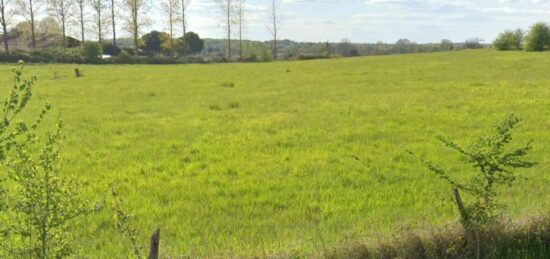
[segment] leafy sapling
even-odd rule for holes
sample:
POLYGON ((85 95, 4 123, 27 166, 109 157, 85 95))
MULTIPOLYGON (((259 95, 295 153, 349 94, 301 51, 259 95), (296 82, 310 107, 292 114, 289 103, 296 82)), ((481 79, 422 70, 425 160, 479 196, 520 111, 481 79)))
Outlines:
POLYGON ((134 255, 138 259, 143 258, 142 253, 142 248, 138 242, 138 232, 133 226, 131 222, 133 217, 131 214, 127 213, 124 207, 124 200, 120 196, 118 192, 113 188, 111 188, 111 193, 113 200, 113 204, 112 204, 114 212, 115 225, 120 232, 122 234, 127 237, 130 242, 131 243, 134 255))
POLYGON ((463 157, 465 162, 475 170, 474 176, 467 180, 459 180, 447 171, 429 161, 423 161, 428 170, 447 182, 452 185, 456 203, 461 213, 462 222, 467 226, 472 226, 484 224, 494 220, 503 206, 497 203, 496 199, 497 195, 497 188, 500 186, 511 186, 516 179, 516 170, 530 168, 537 164, 529 161, 525 158, 532 148, 531 141, 519 147, 509 147, 512 141, 512 130, 520 123, 520 119, 513 115, 509 115, 499 124, 495 128, 495 134, 480 138, 467 147, 463 147, 448 139, 442 136, 436 138, 447 147, 457 152, 463 157), (475 197, 473 202, 464 204, 460 195, 460 190, 475 197))
POLYGON ((33 123, 14 122, 18 115, 22 113, 32 96, 32 87, 37 78, 22 79, 23 64, 21 61, 14 70, 14 82, 9 94, 2 104, 3 121, 0 125, 0 161, 7 170, 1 170, 0 181, 0 203, 0 231, 2 235, 0 257, 7 255, 14 258, 61 258, 71 255, 73 248, 71 223, 77 218, 94 210, 93 206, 88 207, 86 202, 80 198, 79 192, 83 186, 71 180, 61 173, 61 161, 59 153, 62 142, 62 123, 59 119, 55 132, 39 132, 38 128, 51 106, 46 104, 33 123))

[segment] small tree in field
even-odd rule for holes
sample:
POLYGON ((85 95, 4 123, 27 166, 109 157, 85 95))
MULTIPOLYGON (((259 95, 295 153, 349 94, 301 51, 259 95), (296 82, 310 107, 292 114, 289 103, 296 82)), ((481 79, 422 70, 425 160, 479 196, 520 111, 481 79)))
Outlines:
POLYGON ((550 47, 550 26, 546 23, 537 23, 532 25, 525 39, 525 50, 530 51, 542 51, 550 47))
POLYGON ((523 47, 521 45, 523 41, 523 31, 519 29, 515 31, 507 30, 499 34, 497 38, 493 43, 494 47, 498 50, 504 51, 511 50, 519 50, 523 47))
POLYGON ((496 201, 497 192, 496 188, 500 186, 511 186, 516 179, 516 174, 514 170, 533 167, 537 163, 526 161, 525 157, 531 149, 531 142, 517 148, 509 148, 512 138, 512 131, 518 124, 521 120, 510 114, 505 120, 495 127, 496 132, 492 135, 486 137, 482 137, 467 147, 463 147, 441 136, 437 138, 447 147, 458 152, 465 159, 463 160, 475 170, 474 176, 468 180, 461 180, 450 173, 431 162, 423 161, 428 169, 442 179, 448 182, 452 186, 457 205, 461 213, 462 221, 465 226, 480 225, 492 221, 498 214, 498 208, 501 207, 496 201), (459 191, 465 192, 474 197, 473 202, 465 204, 463 204, 459 191))
POLYGON ((60 258, 70 255, 72 251, 70 222, 80 216, 91 211, 79 197, 78 193, 80 186, 66 180, 61 174, 59 151, 62 138, 60 120, 54 133, 38 133, 38 127, 42 122, 51 106, 45 105, 34 122, 30 124, 22 122, 14 123, 15 119, 23 112, 31 98, 35 77, 27 79, 22 79, 22 71, 23 65, 21 61, 13 71, 14 75, 13 86, 8 96, 3 102, 2 108, 3 121, 0 125, 0 162, 8 169, 5 175, 0 175, 0 200, 0 220, 0 230, 1 235, 0 258, 4 255, 1 250, 12 258, 60 258))
POLYGON ((85 42, 82 47, 82 54, 86 59, 88 61, 93 62, 97 62, 100 60, 103 53, 101 44, 94 42, 85 42))

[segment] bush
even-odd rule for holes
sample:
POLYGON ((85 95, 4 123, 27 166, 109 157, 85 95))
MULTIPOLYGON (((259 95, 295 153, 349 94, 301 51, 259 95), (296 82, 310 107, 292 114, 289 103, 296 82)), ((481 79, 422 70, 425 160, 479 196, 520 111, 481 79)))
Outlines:
POLYGON ((116 56, 114 61, 117 63, 127 64, 128 63, 132 63, 133 58, 126 50, 122 50, 118 55, 119 56, 116 56))
POLYGON ((467 180, 462 177, 453 175, 429 161, 425 161, 426 167, 437 176, 446 181, 452 186, 456 204, 461 214, 462 223, 465 227, 474 226, 480 226, 492 222, 498 215, 498 208, 504 207, 496 202, 497 188, 503 186, 511 186, 516 179, 516 170, 520 169, 531 168, 537 164, 524 159, 531 149, 531 141, 519 147, 511 148, 508 147, 512 140, 512 131, 518 124, 521 120, 510 114, 505 120, 495 127, 495 134, 486 137, 482 137, 467 147, 463 147, 441 136, 437 138, 447 147, 455 151, 462 156, 465 163, 473 168, 477 173, 467 180), (460 190, 474 197, 474 202, 463 204, 459 192, 460 190))
POLYGON ((111 43, 104 43, 102 44, 103 54, 114 56, 118 55, 121 51, 122 50, 113 44, 111 43))
POLYGON ((499 34, 497 38, 493 43, 494 47, 498 50, 502 51, 513 50, 520 50, 523 39, 523 32, 519 29, 515 31, 507 30, 499 34))
POLYGON ((87 61, 92 62, 97 62, 101 60, 101 56, 103 52, 100 44, 95 42, 85 42, 82 46, 82 55, 87 61))
POLYGON ((530 51, 542 51, 550 47, 550 28, 548 24, 540 22, 535 24, 531 26, 530 30, 526 37, 525 42, 525 50, 530 51))

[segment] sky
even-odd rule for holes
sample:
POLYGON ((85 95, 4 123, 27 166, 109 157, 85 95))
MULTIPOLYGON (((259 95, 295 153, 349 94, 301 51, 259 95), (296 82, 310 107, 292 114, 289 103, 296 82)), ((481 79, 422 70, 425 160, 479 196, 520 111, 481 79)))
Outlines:
MULTIPOLYGON (((541 21, 550 21, 550 0, 479 0, 475 1, 465 0, 282 0, 280 38, 298 41, 321 42, 325 41, 338 42, 345 38, 357 43, 370 43, 379 41, 394 42, 401 38, 407 38, 418 43, 439 42, 443 39, 449 39, 455 42, 461 42, 469 38, 478 37, 490 43, 502 30, 521 28, 525 30, 533 23, 541 21)), ((188 30, 196 32, 203 38, 223 38, 225 34, 221 24, 221 13, 214 0, 191 0, 188 12, 188 30)), ((246 0, 246 24, 244 38, 254 40, 267 40, 271 37, 267 29, 269 19, 268 6, 271 0, 246 0)), ((161 0, 151 0, 145 14, 153 21, 151 26, 144 28, 143 32, 154 30, 167 30, 167 23, 160 6, 161 0)), ((119 27, 116 32, 120 36, 130 36, 119 27)), ((77 26, 72 27, 72 34, 76 35, 77 26)), ((93 39, 91 28, 87 34, 93 39)), ((87 15, 91 24, 93 15, 87 15)), ((181 35, 181 31, 176 31, 177 36, 181 35)))
MULTIPOLYGON (((280 33, 281 38, 302 41, 327 41, 335 42, 347 37, 353 42, 393 42, 401 38, 408 38, 419 43, 438 42, 444 38, 459 42, 471 37, 478 37, 488 42, 493 40, 502 30, 519 28, 528 29, 531 24, 540 21, 550 21, 550 0, 479 0, 475 1, 461 0, 283 0, 281 10, 283 18, 280 33)), ((190 7, 189 18, 189 28, 205 37, 218 38, 223 37, 223 30, 219 25, 219 12, 212 0, 193 0, 190 7)), ((269 18, 266 6, 269 4, 269 0, 247 0, 248 16, 246 38, 260 40, 270 39, 270 35, 266 28, 269 18)))

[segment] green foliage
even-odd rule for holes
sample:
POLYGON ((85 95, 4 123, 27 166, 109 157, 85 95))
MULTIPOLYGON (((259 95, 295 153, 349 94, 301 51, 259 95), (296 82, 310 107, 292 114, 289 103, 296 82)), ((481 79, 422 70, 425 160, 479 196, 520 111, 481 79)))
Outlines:
POLYGON ((133 58, 126 50, 122 50, 115 58, 115 62, 118 63, 124 64, 128 63, 132 63, 133 58))
POLYGON ((103 54, 114 56, 118 55, 121 51, 122 50, 113 44, 114 43, 109 42, 107 43, 103 43, 102 46, 103 54))
POLYGON ((142 40, 144 45, 144 48, 143 48, 145 52, 151 55, 156 55, 160 53, 163 49, 162 46, 167 42, 171 39, 170 38, 168 34, 163 32, 155 31, 151 31, 151 32, 142 36, 142 40))
POLYGON ((532 25, 528 33, 525 38, 525 51, 542 51, 548 49, 550 46, 550 26, 546 23, 541 22, 532 25))
POLYGON ((474 197, 474 201, 465 206, 466 214, 463 219, 465 223, 477 225, 484 224, 493 220, 498 214, 498 208, 502 206, 496 202, 497 191, 496 189, 501 186, 512 186, 516 178, 515 170, 534 167, 536 163, 526 161, 524 158, 531 149, 531 141, 519 148, 510 148, 508 147, 512 140, 512 130, 516 127, 520 120, 511 114, 495 128, 496 132, 490 136, 480 138, 476 141, 467 147, 463 147, 441 136, 437 137, 444 145, 460 153, 467 164, 473 167, 476 171, 475 175, 468 180, 459 180, 462 178, 452 174, 430 162, 425 162, 427 168, 441 178, 445 180, 454 187, 471 195, 474 197))
POLYGON ((273 57, 270 51, 265 47, 263 49, 262 47, 261 54, 261 58, 262 62, 268 62, 272 61, 273 57))
POLYGON ((82 46, 82 55, 87 61, 95 63, 101 60, 101 56, 103 52, 102 49, 101 44, 94 42, 84 42, 82 46))
POLYGON ((187 32, 184 36, 184 37, 179 40, 175 47, 176 48, 178 53, 182 55, 186 55, 199 53, 203 50, 204 46, 204 40, 201 39, 199 35, 193 32, 187 32))
POLYGON ((442 39, 440 45, 440 49, 443 51, 450 51, 454 49, 454 45, 452 41, 447 39, 442 39))
POLYGON ((142 249, 137 240, 138 231, 133 227, 132 222, 133 215, 127 213, 124 207, 124 201, 119 195, 118 191, 111 187, 112 207, 114 211, 114 215, 115 225, 120 232, 130 241, 134 255, 139 259, 143 257, 141 251, 142 249))
POLYGON ((73 232, 69 223, 76 218, 92 210, 87 209, 78 194, 80 186, 66 180, 60 173, 59 147, 62 139, 61 132, 61 121, 57 125, 57 130, 53 133, 38 133, 38 128, 50 108, 47 103, 34 122, 29 125, 23 122, 16 123, 12 126, 12 121, 27 107, 32 95, 32 87, 37 78, 22 79, 23 62, 18 65, 13 71, 14 75, 13 86, 8 96, 3 103, 4 122, 0 128, 0 147, 2 164, 8 168, 7 175, 0 175, 0 217, 3 221, 0 225, 0 230, 4 239, 2 249, 11 256, 19 258, 25 256, 41 258, 60 258, 71 254, 73 246, 71 242, 73 232))
POLYGON ((499 34, 497 38, 494 40, 493 44, 496 49, 501 51, 512 50, 519 50, 522 48, 522 44, 524 35, 523 30, 519 29, 515 31, 507 30, 499 34))
POLYGON ((28 104, 32 96, 32 88, 36 80, 36 77, 31 77, 27 79, 22 79, 23 69, 23 62, 19 62, 19 64, 11 70, 14 76, 13 84, 8 95, 2 103, 2 115, 3 113, 2 123, 0 123, 0 161, 4 161, 6 157, 6 152, 8 152, 18 145, 27 141, 23 136, 29 132, 29 130, 35 130, 41 122, 47 112, 50 108, 49 104, 46 104, 40 113, 37 120, 30 124, 21 121, 17 122, 14 122, 17 117, 21 114, 28 104))
POLYGON ((482 41, 483 43, 483 40, 479 38, 469 38, 471 39, 467 39, 464 43, 464 48, 469 49, 479 49, 483 48, 482 41))
POLYGON ((39 258, 59 258, 67 256, 73 253, 72 235, 74 231, 70 224, 74 219, 90 212, 85 206, 85 202, 79 198, 78 192, 82 188, 78 184, 68 181, 60 174, 61 170, 59 154, 59 149, 61 142, 61 124, 58 124, 58 130, 52 134, 46 134, 43 143, 38 137, 25 145, 19 145, 15 148, 13 156, 9 158, 6 164, 10 168, 9 177, 14 187, 10 189, 9 198, 13 203, 9 212, 10 252, 17 256, 29 255, 39 258), (37 154, 32 154, 29 150, 40 149, 37 154))

